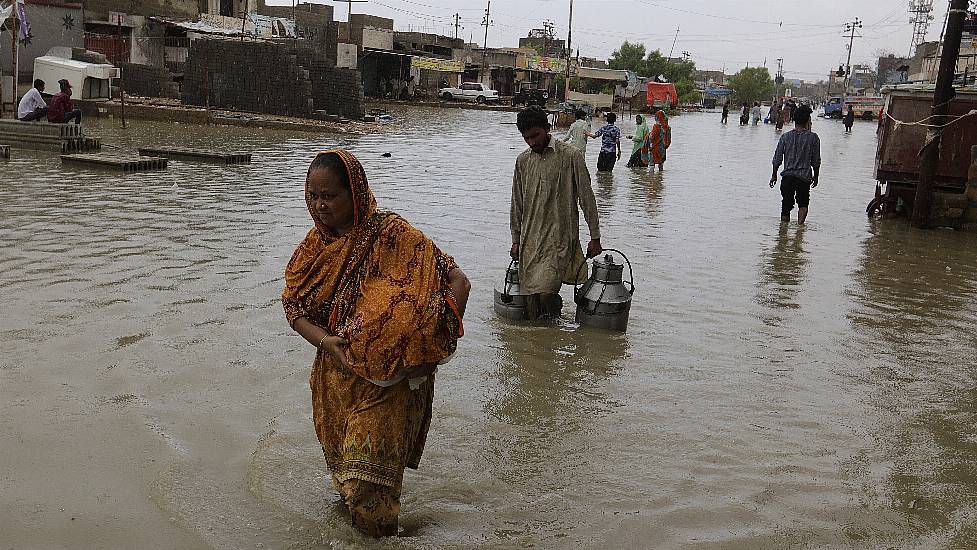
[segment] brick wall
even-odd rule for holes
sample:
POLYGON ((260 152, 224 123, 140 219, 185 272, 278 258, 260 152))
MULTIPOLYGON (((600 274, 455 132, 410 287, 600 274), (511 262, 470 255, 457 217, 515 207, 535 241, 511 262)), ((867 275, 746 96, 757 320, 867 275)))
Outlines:
POLYGON ((338 69, 311 48, 293 50, 283 44, 212 39, 193 41, 184 73, 182 96, 184 104, 203 106, 209 101, 211 107, 245 111, 305 117, 311 116, 316 109, 351 118, 359 118, 363 116, 362 89, 358 70, 338 69))
MULTIPOLYGON (((295 16, 299 42, 318 51, 321 55, 331 60, 334 64, 337 59, 338 29, 338 23, 332 20, 331 9, 327 12, 320 10, 310 11, 309 4, 301 4, 295 8, 295 16)), ((259 14, 268 16, 283 18, 291 20, 293 12, 291 6, 259 6, 259 14)), ((314 6, 318 8, 331 8, 331 6, 314 6)))
POLYGON ((109 11, 131 15, 171 17, 197 21, 201 12, 200 6, 197 0, 84 0, 84 16, 85 22, 107 21, 109 11))

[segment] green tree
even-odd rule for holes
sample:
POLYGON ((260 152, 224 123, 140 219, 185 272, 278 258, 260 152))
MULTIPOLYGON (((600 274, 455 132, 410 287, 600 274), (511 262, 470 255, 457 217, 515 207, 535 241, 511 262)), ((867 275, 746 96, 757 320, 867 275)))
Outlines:
POLYGON ((680 103, 695 103, 702 100, 702 96, 696 87, 695 83, 692 80, 684 79, 675 82, 676 89, 680 103))
POLYGON ((614 51, 608 61, 608 67, 612 69, 621 70, 630 70, 640 75, 644 76, 647 68, 645 62, 646 49, 644 44, 625 41, 620 48, 614 51))
POLYGON ((649 53, 645 61, 645 76, 653 78, 662 76, 669 82, 676 83, 683 80, 693 81, 696 68, 694 61, 689 60, 675 61, 671 61, 663 55, 660 50, 656 50, 649 53))
POLYGON ((748 102, 761 101, 769 99, 773 93, 775 84, 767 68, 763 67, 755 67, 751 68, 745 68, 729 78, 729 87, 735 91, 734 98, 737 103, 748 102))

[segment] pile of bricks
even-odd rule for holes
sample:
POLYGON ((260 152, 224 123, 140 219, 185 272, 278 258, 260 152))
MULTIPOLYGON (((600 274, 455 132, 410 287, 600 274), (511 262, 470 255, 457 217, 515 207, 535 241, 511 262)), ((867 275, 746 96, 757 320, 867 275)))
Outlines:
POLYGON ((335 68, 329 60, 319 59, 309 50, 293 50, 282 44, 233 40, 210 39, 193 41, 184 73, 182 96, 183 104, 235 110, 302 117, 311 117, 316 110, 358 119, 363 116, 362 94, 359 71, 335 68))
POLYGON ((126 94, 145 97, 155 97, 180 98, 179 84, 173 80, 173 75, 167 68, 148 65, 127 63, 121 66, 126 94))
POLYGON ((312 97, 314 105, 314 110, 342 116, 351 119, 360 119, 364 116, 363 99, 363 90, 361 76, 359 71, 335 67, 333 63, 310 50, 305 50, 297 52, 299 64, 308 70, 310 79, 312 83, 312 97))

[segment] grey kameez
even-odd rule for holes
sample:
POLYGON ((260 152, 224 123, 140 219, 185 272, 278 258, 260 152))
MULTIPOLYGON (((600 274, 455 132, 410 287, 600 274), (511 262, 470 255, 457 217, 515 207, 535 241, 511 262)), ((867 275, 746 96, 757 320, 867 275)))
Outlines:
POLYGON ((542 155, 528 149, 517 157, 513 181, 510 223, 513 243, 519 243, 520 281, 523 291, 532 294, 558 294, 563 283, 572 284, 586 280, 587 272, 579 269, 585 260, 579 237, 579 222, 578 203, 589 227, 591 239, 600 239, 599 218, 589 172, 583 155, 575 148, 551 137, 549 144, 542 155), (575 280, 578 269, 581 281, 575 280))

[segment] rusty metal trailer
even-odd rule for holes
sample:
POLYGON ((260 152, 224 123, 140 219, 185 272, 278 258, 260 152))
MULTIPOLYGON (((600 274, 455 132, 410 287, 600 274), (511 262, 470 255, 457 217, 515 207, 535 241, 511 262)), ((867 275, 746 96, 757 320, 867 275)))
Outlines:
MULTIPOLYGON (((885 116, 881 123, 875 170, 877 182, 876 197, 869 204, 867 211, 870 216, 891 216, 911 213, 920 171, 920 152, 932 127, 924 126, 934 122, 930 117, 934 93, 933 85, 900 85, 885 89, 885 116)), ((977 144, 977 115, 965 116, 977 108, 977 88, 958 87, 954 98, 949 105, 949 121, 955 121, 945 128, 943 133, 940 164, 936 173, 934 190, 944 193, 963 194, 966 187, 971 160, 971 148, 977 144)))

